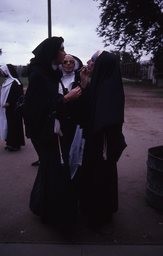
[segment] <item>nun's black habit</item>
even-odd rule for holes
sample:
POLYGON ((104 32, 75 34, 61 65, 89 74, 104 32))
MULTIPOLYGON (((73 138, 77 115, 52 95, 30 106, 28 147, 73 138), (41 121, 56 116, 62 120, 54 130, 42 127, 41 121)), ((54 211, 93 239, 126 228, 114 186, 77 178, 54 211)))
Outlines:
POLYGON ((124 94, 120 71, 118 58, 113 54, 103 51, 100 56, 96 59, 90 85, 83 96, 83 101, 82 110, 83 116, 81 116, 81 126, 83 127, 85 138, 85 144, 83 162, 80 172, 80 209, 83 215, 88 219, 89 223, 96 224, 101 224, 109 220, 113 212, 116 212, 118 208, 118 190, 117 167, 117 162, 126 145, 122 131, 122 127, 124 119, 124 94))
POLYGON ((26 130, 26 134, 31 140, 39 155, 40 164, 34 185, 31 193, 30 202, 30 207, 33 212, 41 217, 44 222, 61 225, 67 224, 73 216, 73 201, 71 197, 70 178, 68 168, 63 168, 61 164, 61 157, 59 152, 58 135, 54 134, 54 125, 56 117, 59 121, 62 117, 62 113, 64 108, 63 96, 58 93, 59 81, 61 77, 61 73, 57 68, 54 72, 52 68, 52 61, 56 58, 58 53, 62 46, 63 38, 59 37, 53 37, 45 40, 33 51, 34 57, 31 61, 29 68, 29 85, 25 97, 25 103, 24 110, 26 130))
POLYGON ((23 90, 23 86, 18 77, 18 76, 17 72, 15 68, 12 64, 8 64, 1 67, 2 70, 6 76, 6 83, 8 82, 10 87, 7 98, 6 97, 6 102, 5 102, 7 105, 5 109, 7 122, 7 130, 6 141, 6 145, 5 149, 11 151, 16 151, 20 149, 21 147, 25 145, 25 139, 23 126, 23 122, 22 113, 19 111, 17 111, 17 104, 19 100, 24 94, 23 90))
POLYGON ((6 108, 6 113, 8 128, 6 142, 6 149, 11 150, 9 151, 19 150, 21 146, 24 146, 25 144, 25 138, 24 133, 23 122, 22 113, 19 111, 17 111, 17 103, 22 96, 23 98, 24 93, 23 90, 23 86, 22 84, 18 85, 17 82, 14 81, 10 89, 10 91, 7 99, 7 103, 9 103, 9 107, 6 108))

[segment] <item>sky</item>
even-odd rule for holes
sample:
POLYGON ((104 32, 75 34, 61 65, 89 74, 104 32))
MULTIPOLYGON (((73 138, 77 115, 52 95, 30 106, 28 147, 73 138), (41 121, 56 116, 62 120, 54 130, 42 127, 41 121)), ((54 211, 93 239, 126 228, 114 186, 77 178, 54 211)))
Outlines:
MULTIPOLYGON (((2 50, 2 55, 0 55, 0 65, 3 64, 10 63, 16 65, 27 65, 33 56, 32 52, 37 45, 46 38, 48 37, 48 15, 47 0, 1 0, 0 9, 0 47, 2 50)), ((114 50, 114 46, 111 45, 105 48, 103 43, 103 39, 97 35, 96 29, 100 21, 100 10, 98 7, 98 2, 91 0, 51 0, 52 33, 52 36, 62 36, 64 39, 64 44, 66 53, 75 55, 83 61, 83 65, 97 50, 114 50)))
MULTIPOLYGON (((11 63, 15 65, 27 65, 33 56, 32 51, 41 41, 48 37, 48 15, 47 0, 1 0, 0 11, 0 47, 2 50, 2 55, 0 55, 0 64, 11 63)), ((65 52, 71 54, 78 56, 84 63, 90 58, 93 53, 99 49, 104 49, 109 50, 109 47, 105 48, 101 38, 97 36, 96 29, 100 21, 99 16, 100 12, 97 2, 92 0, 51 0, 52 33, 52 36, 62 36, 64 39, 65 52)))

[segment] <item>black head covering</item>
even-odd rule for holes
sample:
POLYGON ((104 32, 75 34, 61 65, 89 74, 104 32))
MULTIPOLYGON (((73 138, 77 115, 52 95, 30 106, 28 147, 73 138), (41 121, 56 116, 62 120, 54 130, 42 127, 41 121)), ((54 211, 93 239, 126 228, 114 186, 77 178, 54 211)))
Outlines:
POLYGON ((123 123, 124 119, 124 93, 119 64, 119 60, 117 56, 112 53, 107 52, 103 51, 100 55, 95 62, 91 80, 90 89, 90 103, 91 115, 93 127, 93 131, 96 132, 104 128, 109 126, 123 123))
POLYGON ((11 64, 6 64, 6 66, 7 66, 10 73, 12 77, 16 79, 19 85, 20 83, 22 86, 22 83, 19 78, 18 72, 17 71, 16 66, 15 66, 11 64))
POLYGON ((36 64, 41 66, 45 68, 45 70, 50 70, 52 69, 51 64, 52 66, 52 61, 56 58, 59 50, 60 50, 61 46, 64 41, 65 40, 61 37, 50 37, 52 38, 48 38, 41 42, 32 52, 35 56, 32 60, 31 58, 31 64, 36 64))
POLYGON ((80 70, 82 68, 83 64, 81 60, 76 56, 72 55, 72 56, 75 60, 77 63, 76 71, 80 70))
POLYGON ((12 77, 18 79, 18 77, 19 79, 18 74, 15 67, 11 64, 7 64, 8 69, 12 77))

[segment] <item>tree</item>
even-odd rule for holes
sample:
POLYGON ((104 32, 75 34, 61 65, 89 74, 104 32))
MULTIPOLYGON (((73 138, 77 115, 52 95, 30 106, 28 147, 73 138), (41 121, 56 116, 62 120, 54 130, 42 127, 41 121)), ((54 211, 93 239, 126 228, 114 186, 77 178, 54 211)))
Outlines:
POLYGON ((156 51, 153 58, 153 62, 155 63, 155 74, 156 78, 158 78, 163 79, 163 46, 161 49, 161 46, 157 51, 157 53, 156 51))
POLYGON ((163 0, 118 0, 114 1, 110 0, 93 0, 100 2, 99 7, 102 11, 100 17, 100 23, 97 28, 98 35, 104 38, 105 47, 111 44, 117 45, 118 50, 122 49, 125 50, 126 46, 130 46, 136 54, 140 54, 144 51, 147 53, 151 53, 154 55, 163 48, 163 0))
POLYGON ((137 63, 137 57, 136 59, 133 53, 134 52, 129 51, 131 52, 123 51, 119 51, 113 50, 115 51, 110 51, 112 52, 117 55, 118 55, 120 60, 121 64, 128 63, 137 63))

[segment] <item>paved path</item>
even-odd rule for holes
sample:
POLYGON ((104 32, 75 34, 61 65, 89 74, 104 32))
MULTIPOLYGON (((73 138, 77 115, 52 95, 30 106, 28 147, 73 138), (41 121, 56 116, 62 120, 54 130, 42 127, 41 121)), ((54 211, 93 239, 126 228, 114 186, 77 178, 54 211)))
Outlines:
MULTIPOLYGON (((106 248, 112 252, 113 248, 119 248, 120 253, 127 248, 129 251, 133 249, 132 255, 134 255, 134 251, 138 250, 136 255, 143 255, 140 250, 144 248, 136 245, 146 245, 146 251, 152 244, 152 248, 163 252, 162 248, 155 245, 163 245, 163 214, 150 207, 145 200, 146 192, 145 193, 146 184, 147 168, 146 164, 148 153, 148 148, 163 145, 163 88, 154 89, 149 87, 125 87, 126 97, 126 103, 124 132, 128 146, 125 150, 118 164, 119 182, 119 211, 115 214, 113 224, 107 226, 102 230, 98 232, 94 232, 82 226, 79 229, 75 236, 67 239, 61 237, 52 229, 40 223, 39 219, 32 214, 28 208, 29 196, 37 170, 37 168, 30 165, 37 157, 35 152, 29 140, 26 141, 26 146, 19 152, 6 152, 4 149, 4 143, 0 142, 0 243, 0 252, 3 252, 2 256, 11 255, 20 255, 18 254, 10 254, 14 249, 18 251, 18 247, 21 251, 22 246, 28 250, 44 250, 48 244, 59 246, 71 244, 75 253, 70 255, 95 255, 95 245, 110 245, 106 248), (83 245, 90 245, 91 251, 84 249, 86 253, 82 254, 83 245), (45 244, 42 248, 34 245, 45 244), (123 249, 119 245, 127 245, 123 249), (80 247, 73 247, 78 244, 80 247)), ((60 253, 55 255, 69 255, 63 254, 61 249, 60 253)), ((103 248, 98 247, 97 252, 103 248)), ((22 253, 21 255, 27 255, 22 253)))

